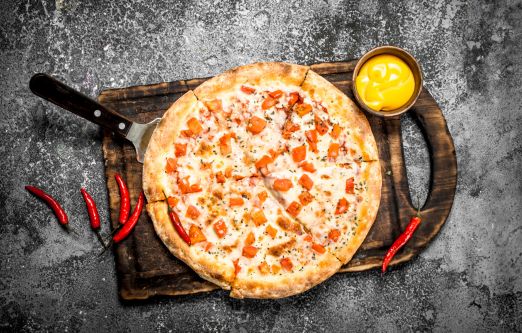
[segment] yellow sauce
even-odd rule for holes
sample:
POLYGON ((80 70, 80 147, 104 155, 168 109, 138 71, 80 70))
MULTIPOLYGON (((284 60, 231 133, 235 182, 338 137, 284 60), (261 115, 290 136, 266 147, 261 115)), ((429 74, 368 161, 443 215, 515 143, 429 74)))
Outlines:
POLYGON ((406 63, 398 57, 387 54, 382 54, 371 58, 363 64, 356 78, 356 88, 359 96, 368 107, 377 111, 391 111, 399 108, 408 102, 414 91, 415 82, 412 71, 406 63))

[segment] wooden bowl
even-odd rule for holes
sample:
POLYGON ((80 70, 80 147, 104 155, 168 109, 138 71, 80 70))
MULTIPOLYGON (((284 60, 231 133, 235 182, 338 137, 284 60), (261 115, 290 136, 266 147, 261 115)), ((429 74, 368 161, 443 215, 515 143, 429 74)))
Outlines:
POLYGON ((361 108, 374 115, 385 117, 389 117, 399 115, 409 110, 415 103, 423 87, 423 78, 421 69, 419 64, 411 54, 400 48, 392 46, 383 46, 372 49, 362 57, 359 59, 353 72, 352 83, 352 89, 357 102, 361 108), (373 57, 382 54, 388 54, 396 56, 403 60, 411 69, 414 77, 415 85, 413 94, 406 104, 397 109, 388 111, 376 111, 367 106, 359 95, 356 86, 355 81, 360 69, 364 63, 373 57))

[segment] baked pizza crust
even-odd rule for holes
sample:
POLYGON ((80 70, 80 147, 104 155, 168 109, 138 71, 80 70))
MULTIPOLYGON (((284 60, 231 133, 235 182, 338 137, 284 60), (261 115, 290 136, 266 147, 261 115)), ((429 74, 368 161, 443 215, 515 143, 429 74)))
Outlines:
POLYGON ((186 119, 197 111, 199 106, 197 98, 192 91, 188 91, 174 103, 170 107, 163 116, 160 122, 154 131, 149 143, 145 154, 143 172, 143 188, 146 196, 149 203, 166 199, 163 192, 164 177, 168 177, 164 171, 165 165, 165 158, 174 148, 173 144, 179 135, 182 126, 186 123, 186 119))
POLYGON ((316 265, 308 265, 302 270, 298 270, 294 272, 288 272, 278 275, 261 275, 258 271, 252 275, 255 277, 241 278, 239 277, 234 280, 230 296, 237 298, 255 298, 270 299, 286 297, 301 293, 311 288, 330 277, 338 271, 342 264, 333 254, 325 253, 316 265))
POLYGON ((355 234, 347 245, 339 251, 333 253, 342 263, 344 265, 350 261, 365 239, 375 220, 380 203, 382 180, 380 161, 373 161, 371 162, 363 162, 368 165, 362 178, 367 181, 368 188, 365 199, 360 205, 357 213, 358 221, 358 226, 355 232, 355 234))
POLYGON ((203 100, 210 100, 215 99, 227 93, 236 91, 242 85, 261 86, 282 85, 299 87, 303 82, 310 67, 298 65, 276 62, 264 62, 262 63, 256 63, 238 67, 225 72, 208 80, 196 88, 194 92, 198 99, 203 100))
POLYGON ((152 219, 155 230, 163 242, 167 247, 171 253, 191 267, 194 271, 204 279, 213 283, 224 289, 230 289, 232 283, 235 277, 235 273, 234 268, 231 262, 227 265, 222 262, 215 261, 206 256, 199 250, 186 244, 179 236, 175 230, 169 217, 167 204, 164 200, 147 204, 147 210, 152 219))
POLYGON ((377 161, 379 158, 377 147, 370 125, 366 117, 358 108, 352 100, 331 83, 320 75, 311 70, 309 70, 301 87, 305 92, 309 93, 312 98, 321 102, 327 109, 329 114, 333 117, 341 120, 341 124, 347 124, 351 132, 351 139, 360 146, 362 153, 363 161, 377 161))

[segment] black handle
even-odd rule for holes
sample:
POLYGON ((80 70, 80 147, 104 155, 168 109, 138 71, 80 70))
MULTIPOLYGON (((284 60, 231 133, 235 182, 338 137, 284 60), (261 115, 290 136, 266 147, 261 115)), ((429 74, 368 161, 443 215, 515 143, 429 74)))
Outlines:
POLYGON ((110 109, 100 104, 89 97, 79 92, 50 76, 42 73, 38 73, 33 76, 30 81, 29 86, 32 92, 38 96, 51 102, 92 122, 109 129, 125 137, 132 123, 132 121, 110 109))

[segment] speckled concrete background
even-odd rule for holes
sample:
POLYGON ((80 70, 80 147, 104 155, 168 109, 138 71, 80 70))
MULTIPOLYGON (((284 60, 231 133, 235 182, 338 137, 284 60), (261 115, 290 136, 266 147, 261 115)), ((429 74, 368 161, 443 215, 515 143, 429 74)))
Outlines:
MULTIPOLYGON (((256 3, 212 1, 130 1, 30 0, 0 2, 0 171, 0 330, 117 331, 292 331, 467 331, 522 331, 522 176, 522 88, 522 5, 520 1, 478 2, 434 1, 317 1, 292 4, 288 1, 267 0, 256 3), (418 57, 425 71, 426 85, 442 108, 456 145, 459 162, 459 182, 453 211, 441 234, 420 257, 382 277, 376 271, 336 276, 304 295, 277 301, 233 300, 224 292, 122 305, 118 300, 112 254, 100 262, 96 257, 100 248, 87 225, 87 215, 78 189, 85 186, 100 203, 102 219, 109 219, 99 128, 32 95, 26 85, 34 72, 50 72, 93 97, 103 89, 213 75, 238 65, 266 59, 306 64, 355 58, 376 45, 392 44, 404 47, 418 57), (39 185, 58 196, 69 213, 76 234, 69 235, 62 231, 46 207, 23 191, 24 184, 39 185)), ((404 118, 405 144, 414 196, 425 197, 428 178, 427 152, 412 120, 404 118)))

